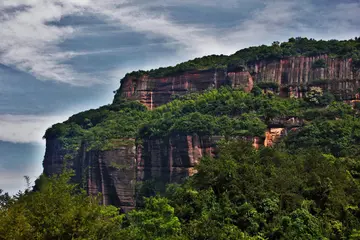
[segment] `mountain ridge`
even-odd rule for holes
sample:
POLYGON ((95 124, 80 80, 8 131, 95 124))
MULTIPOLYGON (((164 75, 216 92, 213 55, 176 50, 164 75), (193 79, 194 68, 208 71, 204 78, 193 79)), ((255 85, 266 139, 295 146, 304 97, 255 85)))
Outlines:
POLYGON ((46 151, 43 164, 45 175, 51 175, 61 172, 65 162, 76 174, 73 180, 82 184, 89 194, 103 193, 102 203, 119 206, 126 212, 136 205, 138 189, 137 185, 154 179, 161 185, 171 182, 178 182, 195 172, 194 168, 203 156, 215 156, 217 143, 223 138, 242 138, 252 142, 254 147, 271 146, 290 133, 297 133, 302 127, 318 117, 333 117, 345 111, 350 111, 347 105, 330 105, 334 98, 341 101, 356 101, 360 84, 360 75, 357 67, 360 48, 360 39, 345 41, 318 41, 298 38, 289 40, 290 46, 314 45, 325 44, 332 52, 324 54, 327 50, 311 51, 304 47, 301 53, 312 54, 316 52, 321 54, 314 56, 287 56, 283 58, 276 57, 274 50, 287 49, 286 44, 275 43, 270 47, 249 48, 238 52, 248 56, 249 61, 244 64, 244 59, 240 61, 224 56, 212 57, 227 63, 219 68, 219 62, 214 63, 211 56, 197 61, 196 69, 190 69, 191 61, 169 68, 128 74, 122 79, 120 88, 116 91, 113 103, 99 108, 76 114, 63 123, 56 124, 47 130, 44 136, 46 140, 46 151), (262 60, 252 61, 256 57, 263 56, 262 60), (210 64, 216 64, 217 68, 212 68, 210 64), (333 52, 342 53, 335 56, 333 52))

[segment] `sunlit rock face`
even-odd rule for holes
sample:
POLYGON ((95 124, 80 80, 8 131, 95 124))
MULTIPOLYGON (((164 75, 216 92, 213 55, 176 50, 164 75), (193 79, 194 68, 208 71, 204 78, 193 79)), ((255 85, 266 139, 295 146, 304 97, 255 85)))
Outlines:
POLYGON ((322 55, 315 57, 291 57, 275 61, 260 61, 250 66, 249 70, 252 74, 253 78, 256 83, 261 82, 275 82, 281 86, 279 87, 290 87, 289 96, 302 97, 303 95, 303 89, 310 85, 317 85, 336 94, 340 94, 345 99, 354 98, 358 87, 360 86, 360 72, 355 70, 350 59, 332 58, 326 55, 322 55), (319 61, 322 62, 321 66, 316 66, 319 61))
POLYGON ((247 71, 243 72, 228 72, 225 70, 210 70, 206 71, 190 72, 169 77, 157 78, 152 78, 147 75, 142 76, 138 78, 132 77, 128 77, 123 79, 118 93, 116 97, 120 97, 134 100, 138 100, 150 109, 154 109, 156 107, 169 102, 176 96, 182 95, 193 92, 201 92, 208 89, 217 88, 225 85, 229 85, 237 89, 243 89, 247 91, 251 91, 253 84, 252 76, 247 71))
POLYGON ((291 57, 278 60, 266 61, 260 61, 250 64, 241 70, 218 70, 194 71, 175 75, 170 77, 154 78, 144 75, 140 77, 126 77, 122 80, 120 89, 116 95, 115 99, 121 97, 128 99, 138 100, 150 109, 153 109, 172 100, 177 95, 181 95, 192 92, 199 92, 209 89, 228 85, 235 89, 243 89, 248 92, 252 89, 254 84, 264 82, 273 82, 279 85, 282 96, 302 97, 304 93, 309 85, 318 85, 327 90, 340 95, 345 99, 349 99, 354 98, 356 89, 360 87, 360 72, 354 70, 351 59, 332 58, 326 55, 314 57, 291 57), (320 60, 322 65, 317 64, 320 60))

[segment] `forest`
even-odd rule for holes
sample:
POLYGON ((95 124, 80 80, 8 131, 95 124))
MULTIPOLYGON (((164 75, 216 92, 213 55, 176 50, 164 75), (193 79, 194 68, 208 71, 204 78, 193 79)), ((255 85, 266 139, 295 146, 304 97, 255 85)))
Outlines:
POLYGON ((70 150, 76 152, 82 141, 87 141, 91 148, 105 150, 117 147, 111 140, 133 138, 140 142, 143 138, 163 137, 175 134, 221 135, 225 137, 218 144, 216 157, 205 156, 196 167, 197 173, 180 183, 167 185, 166 190, 161 191, 150 184, 146 186, 146 196, 137 208, 125 214, 115 207, 99 205, 100 196, 88 196, 81 186, 70 182, 73 172, 65 168, 63 174, 51 176, 40 176, 35 186, 13 196, 0 192, 0 239, 132 239, 136 240, 155 239, 249 239, 360 239, 360 131, 359 108, 335 100, 334 96, 315 87, 310 90, 303 99, 281 98, 272 92, 262 92, 260 87, 256 86, 251 93, 224 87, 219 89, 185 95, 150 112, 138 102, 126 100, 74 115, 67 120, 48 129, 44 137, 48 139, 57 138, 70 150), (262 137, 269 123, 290 117, 301 119, 302 125, 290 133, 273 147, 256 149, 241 137, 255 136, 262 137))

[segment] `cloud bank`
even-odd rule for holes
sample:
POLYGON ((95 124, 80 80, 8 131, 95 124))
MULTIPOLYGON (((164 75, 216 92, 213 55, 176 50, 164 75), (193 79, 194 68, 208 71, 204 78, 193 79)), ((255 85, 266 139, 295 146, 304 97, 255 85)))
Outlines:
POLYGON ((66 61, 77 56, 89 54, 103 54, 112 50, 65 51, 58 45, 67 40, 79 37, 85 34, 82 27, 70 24, 65 26, 49 23, 58 23, 67 16, 89 16, 100 19, 110 26, 129 29, 134 32, 141 33, 147 38, 160 38, 165 40, 166 47, 173 49, 177 55, 169 57, 175 63, 176 57, 191 58, 209 54, 230 54, 244 47, 279 40, 285 40, 289 37, 300 35, 326 39, 333 38, 350 38, 358 34, 357 28, 359 21, 357 17, 360 12, 360 2, 341 3, 326 1, 316 4, 306 0, 301 2, 277 0, 268 1, 232 0, 215 1, 161 0, 148 1, 106 0, 101 1, 89 0, 2 0, 0 4, 0 22, 1 26, 0 37, 0 63, 32 74, 41 80, 50 80, 64 82, 75 85, 85 85, 102 83, 104 78, 109 77, 120 70, 115 68, 109 73, 101 73, 97 76, 77 69, 66 61), (174 17, 174 12, 178 7, 197 9, 201 11, 211 10, 209 20, 200 24, 191 22, 191 19, 181 19, 174 17), (238 14, 240 20, 231 22, 225 28, 210 17, 228 13, 238 14))
POLYGON ((68 117, 60 116, 47 116, 25 115, 11 115, 7 114, 5 115, 0 115, 0 124, 1 128, 0 133, 0 141, 4 141, 16 143, 37 143, 44 144, 42 137, 47 129, 55 123, 65 121, 68 117))

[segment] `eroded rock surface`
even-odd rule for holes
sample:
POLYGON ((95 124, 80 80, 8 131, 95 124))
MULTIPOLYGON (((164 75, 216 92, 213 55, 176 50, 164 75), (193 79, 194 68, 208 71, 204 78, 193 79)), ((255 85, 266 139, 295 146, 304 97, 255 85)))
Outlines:
POLYGON ((288 96, 303 97, 304 88, 312 84, 320 85, 323 88, 341 95, 345 99, 353 98, 356 94, 355 90, 360 87, 360 73, 354 70, 351 59, 332 58, 326 55, 314 57, 291 57, 284 59, 273 61, 260 61, 256 63, 250 64, 242 71, 212 70, 182 73, 175 76, 158 78, 152 78, 147 75, 139 77, 127 77, 122 80, 120 90, 116 97, 138 100, 150 109, 153 109, 172 100, 173 96, 180 95, 191 92, 198 92, 213 88, 218 88, 224 85, 229 85, 236 89, 243 89, 250 92, 253 87, 254 83, 269 82, 277 83, 280 87, 283 96, 288 96), (320 68, 313 65, 320 59, 324 60, 325 66, 320 68))

